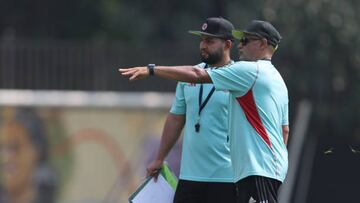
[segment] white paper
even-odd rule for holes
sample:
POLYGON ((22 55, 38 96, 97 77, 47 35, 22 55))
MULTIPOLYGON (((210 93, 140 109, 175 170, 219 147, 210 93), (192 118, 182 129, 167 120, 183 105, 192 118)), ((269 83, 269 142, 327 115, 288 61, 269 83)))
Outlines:
POLYGON ((160 176, 159 174, 157 182, 155 183, 153 177, 135 197, 132 201, 134 203, 172 203, 173 201, 174 196, 175 192, 174 190, 164 178, 161 174, 160 176))

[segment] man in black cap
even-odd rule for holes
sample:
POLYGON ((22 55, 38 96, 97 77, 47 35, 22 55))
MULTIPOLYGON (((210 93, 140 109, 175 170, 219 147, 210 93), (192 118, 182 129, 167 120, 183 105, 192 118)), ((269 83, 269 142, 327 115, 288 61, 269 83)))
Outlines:
POLYGON ((240 41, 238 48, 239 48, 239 60, 248 60, 253 61, 263 59, 271 59, 271 58, 278 46, 282 37, 279 33, 269 22, 257 20, 253 20, 245 29, 241 31, 235 30, 232 33, 234 37, 240 41), (268 46, 268 49, 251 49, 249 51, 246 45, 250 42, 253 41, 260 41, 265 39, 268 46), (259 53, 260 50, 267 53, 259 53), (250 51, 250 54, 246 53, 250 51), (262 55, 260 57, 257 55, 262 55))
MULTIPOLYGON (((176 96, 169 114, 168 114, 164 128, 160 146, 156 158, 147 166, 147 175, 157 176, 157 173, 161 167, 166 156, 180 136, 182 129, 184 129, 183 147, 179 182, 176 191, 174 201, 176 203, 216 203, 220 202, 235 203, 236 193, 230 155, 230 148, 228 140, 228 112, 229 92, 225 91, 215 91, 214 85, 210 84, 199 84, 179 82, 176 91, 176 96)), ((233 62, 230 58, 230 52, 233 38, 232 34, 233 26, 228 20, 220 17, 208 18, 202 25, 200 31, 189 31, 189 33, 200 36, 200 55, 202 63, 196 65, 203 70, 208 69, 208 70, 232 64, 233 62)))
POLYGON ((288 111, 288 95, 287 88, 281 76, 270 61, 281 40, 280 34, 269 22, 256 20, 251 22, 247 28, 241 31, 233 31, 233 36, 240 40, 239 49, 240 61, 223 68, 206 70, 193 66, 166 66, 138 67, 127 69, 119 69, 122 75, 130 77, 131 81, 145 78, 152 75, 164 78, 195 83, 213 83, 216 90, 226 90, 230 91, 229 112, 229 129, 231 158, 234 171, 234 178, 237 188, 237 203, 247 203, 251 200, 260 203, 276 203, 278 190, 286 175, 288 166, 287 142, 289 130, 288 111))

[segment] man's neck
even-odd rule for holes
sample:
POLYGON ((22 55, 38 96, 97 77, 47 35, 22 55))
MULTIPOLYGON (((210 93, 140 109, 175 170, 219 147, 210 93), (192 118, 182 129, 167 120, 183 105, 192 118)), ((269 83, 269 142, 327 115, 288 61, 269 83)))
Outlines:
POLYGON ((214 64, 208 64, 209 66, 214 67, 222 67, 230 63, 231 62, 231 58, 229 57, 227 57, 222 60, 221 61, 221 62, 214 64))
POLYGON ((257 57, 256 56, 256 60, 270 60, 271 62, 272 54, 268 53, 264 53, 262 54, 257 57))

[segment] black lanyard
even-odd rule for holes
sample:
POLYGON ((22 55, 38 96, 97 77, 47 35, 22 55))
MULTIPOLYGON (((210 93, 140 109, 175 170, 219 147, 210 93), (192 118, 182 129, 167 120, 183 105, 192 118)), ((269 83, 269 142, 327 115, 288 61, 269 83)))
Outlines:
MULTIPOLYGON (((215 89, 214 85, 205 99, 203 103, 202 102, 203 88, 203 84, 200 84, 199 98, 198 102, 199 100, 199 106, 198 117, 198 121, 195 125, 195 131, 198 132, 200 131, 200 125, 199 121, 201 112, 206 105, 213 94, 215 90, 215 89)), ((205 70, 208 66, 206 63, 205 70)))
POLYGON ((212 88, 209 93, 205 99, 204 103, 202 103, 203 86, 203 84, 200 85, 199 98, 199 109, 198 116, 199 114, 199 117, 201 112, 208 102, 210 98, 214 92, 215 91, 215 87, 212 87, 212 88))

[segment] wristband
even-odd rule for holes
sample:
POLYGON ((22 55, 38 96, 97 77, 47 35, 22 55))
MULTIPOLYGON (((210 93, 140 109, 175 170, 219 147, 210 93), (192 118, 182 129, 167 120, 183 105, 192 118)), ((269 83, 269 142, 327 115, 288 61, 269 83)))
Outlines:
POLYGON ((147 67, 149 72, 149 76, 154 76, 155 72, 154 73, 155 65, 156 64, 148 64, 147 67))

